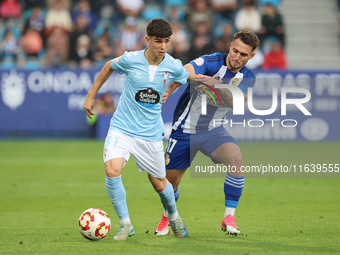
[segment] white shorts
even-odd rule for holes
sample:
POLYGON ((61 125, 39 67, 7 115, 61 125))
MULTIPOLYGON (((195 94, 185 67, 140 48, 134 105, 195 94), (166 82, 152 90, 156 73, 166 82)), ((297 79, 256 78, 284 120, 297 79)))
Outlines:
POLYGON ((145 140, 127 135, 117 130, 109 130, 105 142, 103 155, 104 163, 111 159, 118 158, 124 158, 127 162, 129 159, 131 154, 132 154, 137 164, 139 172, 145 171, 153 177, 158 178, 163 178, 166 176, 165 167, 164 152, 163 141, 158 141, 154 142, 145 140))

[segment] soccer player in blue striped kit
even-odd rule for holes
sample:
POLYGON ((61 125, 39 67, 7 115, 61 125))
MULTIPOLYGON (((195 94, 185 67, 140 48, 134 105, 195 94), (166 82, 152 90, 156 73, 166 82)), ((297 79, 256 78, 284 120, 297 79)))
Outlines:
MULTIPOLYGON (((228 112, 233 106, 233 97, 230 90, 226 88, 215 89, 222 100, 222 105, 215 106, 213 101, 218 101, 218 97, 214 95, 216 100, 207 101, 207 115, 201 114, 201 104, 202 90, 190 91, 190 82, 186 88, 180 98, 174 112, 172 131, 165 154, 166 168, 166 176, 173 186, 176 202, 179 196, 178 186, 186 170, 190 165, 197 152, 200 151, 212 159, 213 163, 223 163, 230 169, 235 170, 227 173, 224 183, 225 205, 225 211, 221 229, 229 234, 238 235, 240 231, 235 222, 235 211, 243 190, 245 178, 241 168, 243 163, 241 151, 236 141, 222 125, 223 121, 219 121, 219 126, 213 120, 225 120, 228 112)), ((257 36, 251 30, 244 30, 235 34, 228 54, 216 53, 199 57, 185 66, 189 73, 189 80, 212 86, 218 83, 230 84, 238 87, 243 93, 245 102, 247 98, 247 87, 254 87, 256 77, 244 66, 255 54, 254 52, 259 43, 257 36)), ((162 218, 155 231, 155 235, 165 235, 169 233, 169 223, 166 208, 162 218)), ((172 83, 167 90, 167 95, 171 94, 178 86, 172 83)))
POLYGON ((121 74, 127 74, 117 109, 113 115, 105 142, 103 155, 105 167, 107 191, 113 206, 120 220, 121 226, 113 240, 125 240, 134 234, 134 228, 130 220, 126 200, 126 194, 121 177, 122 170, 132 153, 134 157, 139 171, 147 171, 149 180, 159 195, 169 214, 169 220, 175 236, 182 237, 188 236, 187 230, 178 214, 172 185, 166 179, 163 142, 164 125, 161 115, 161 101, 167 87, 172 81, 181 84, 186 83, 189 74, 180 61, 173 58, 166 53, 170 44, 170 39, 172 32, 170 24, 162 19, 152 19, 146 27, 148 48, 140 51, 126 52, 121 56, 106 63, 96 79, 86 98, 84 105, 87 115, 91 118, 93 112, 95 97, 99 90, 112 73, 116 71, 121 74))

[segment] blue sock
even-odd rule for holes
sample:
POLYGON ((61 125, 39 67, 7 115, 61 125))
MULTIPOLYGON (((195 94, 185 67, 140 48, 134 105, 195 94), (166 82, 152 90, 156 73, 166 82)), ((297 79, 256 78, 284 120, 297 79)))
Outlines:
POLYGON ((158 193, 160 197, 162 202, 165 209, 169 214, 173 214, 177 212, 175 197, 173 189, 173 187, 169 181, 167 181, 167 184, 165 188, 162 192, 158 193))
POLYGON ((179 196, 179 189, 178 186, 174 192, 175 200, 177 203, 179 196))
POLYGON ((227 173, 224 184, 225 202, 225 206, 231 208, 236 208, 238 205, 239 200, 242 194, 243 186, 244 188, 245 177, 237 177, 230 175, 232 174, 227 173))
POLYGON ((111 177, 106 176, 106 188, 111 201, 114 208, 117 214, 121 221, 122 220, 128 218, 129 216, 126 200, 126 194, 121 178, 121 176, 117 177, 109 178, 111 177))
MULTIPOLYGON (((179 196, 179 189, 178 186, 174 192, 175 200, 177 203, 179 196)), ((164 210, 166 210, 166 208, 162 200, 161 200, 164 210)))

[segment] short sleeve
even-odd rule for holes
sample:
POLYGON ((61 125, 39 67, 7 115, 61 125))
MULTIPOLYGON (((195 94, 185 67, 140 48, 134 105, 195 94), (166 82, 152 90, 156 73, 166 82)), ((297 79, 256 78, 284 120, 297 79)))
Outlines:
POLYGON ((218 71, 222 63, 223 66, 223 62, 225 57, 223 54, 218 53, 214 53, 214 54, 205 55, 201 56, 190 62, 193 66, 196 74, 202 74, 210 76, 214 76, 218 71))
POLYGON ((112 69, 116 71, 120 74, 126 73, 128 68, 128 64, 126 60, 126 56, 127 52, 125 52, 122 56, 115 58, 111 61, 111 65, 112 69))
POLYGON ((195 70, 195 73, 198 74, 206 74, 207 67, 205 58, 206 57, 202 56, 198 58, 197 58, 194 60, 190 61, 190 62, 193 66, 195 70))
POLYGON ((181 65, 181 68, 176 72, 176 76, 174 80, 175 81, 181 84, 183 84, 187 83, 187 81, 189 74, 187 70, 181 65))

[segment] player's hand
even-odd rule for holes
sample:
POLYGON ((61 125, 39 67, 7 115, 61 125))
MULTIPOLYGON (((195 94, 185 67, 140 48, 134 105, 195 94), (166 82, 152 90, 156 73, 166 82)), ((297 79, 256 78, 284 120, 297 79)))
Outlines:
POLYGON ((203 79, 205 78, 208 79, 213 77, 201 74, 197 74, 196 77, 195 81, 197 79, 203 79))
POLYGON ((96 114, 93 111, 95 102, 95 98, 91 97, 88 96, 90 95, 88 95, 85 100, 84 106, 83 106, 86 112, 87 116, 91 119, 92 119, 92 116, 96 114))
POLYGON ((165 92, 162 97, 161 100, 161 104, 163 104, 167 101, 167 97, 168 98, 170 94, 168 90, 168 87, 165 91, 165 92))
POLYGON ((224 82, 222 81, 221 81, 212 77, 204 75, 198 74, 196 78, 195 77, 195 81, 200 83, 202 84, 198 86, 197 89, 202 88, 206 87, 203 85, 207 85, 213 87, 217 84, 220 84, 224 82))
POLYGON ((175 91, 177 87, 181 86, 181 84, 176 82, 171 82, 166 89, 164 94, 163 95, 161 100, 161 104, 164 104, 167 100, 170 95, 175 91))

